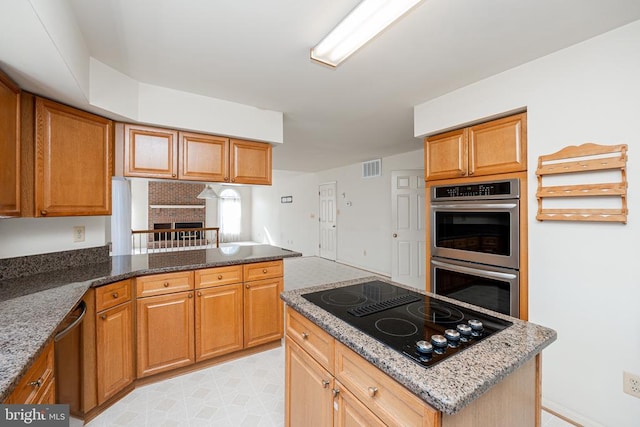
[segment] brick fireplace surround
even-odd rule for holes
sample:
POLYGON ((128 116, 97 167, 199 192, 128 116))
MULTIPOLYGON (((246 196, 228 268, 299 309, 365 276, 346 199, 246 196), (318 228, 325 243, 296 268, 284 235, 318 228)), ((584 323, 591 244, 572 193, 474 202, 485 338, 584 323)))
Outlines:
POLYGON ((172 182, 149 181, 148 186, 148 229, 151 231, 156 223, 171 223, 172 225, 178 222, 202 222, 204 227, 206 212, 205 207, 206 201, 202 199, 197 199, 197 195, 205 188, 203 184, 172 182), (181 205, 181 208, 152 208, 157 205, 181 205), (192 208, 187 208, 183 206, 195 206, 192 208))

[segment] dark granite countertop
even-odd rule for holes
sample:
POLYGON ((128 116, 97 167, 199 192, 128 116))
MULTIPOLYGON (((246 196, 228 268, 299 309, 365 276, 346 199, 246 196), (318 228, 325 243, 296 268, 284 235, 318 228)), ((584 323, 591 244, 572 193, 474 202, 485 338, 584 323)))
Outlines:
POLYGON ((303 294, 375 280, 380 280, 420 292, 414 288, 401 285, 382 277, 373 276, 359 279, 282 292, 281 297, 289 306, 297 311, 411 391, 431 406, 447 414, 454 414, 530 360, 556 339, 556 332, 551 329, 486 310, 444 297, 428 294, 433 298, 440 299, 483 312, 511 321, 513 325, 487 338, 475 345, 429 368, 422 367, 405 356, 374 339, 300 296, 303 294))
POLYGON ((275 260, 302 255, 300 253, 268 245, 249 246, 232 246, 210 249, 167 252, 138 255, 110 257, 107 262, 90 264, 0 281, 0 403, 4 400, 54 334, 65 317, 79 302, 90 287, 96 287, 129 278, 145 275, 275 260))

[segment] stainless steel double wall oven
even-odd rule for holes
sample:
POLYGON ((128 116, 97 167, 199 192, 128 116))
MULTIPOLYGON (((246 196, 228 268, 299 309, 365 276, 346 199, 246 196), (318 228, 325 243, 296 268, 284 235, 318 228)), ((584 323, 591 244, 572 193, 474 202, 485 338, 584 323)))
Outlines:
POLYGON ((430 231, 431 239, 431 288, 434 293, 453 298, 519 318, 520 255, 519 251, 520 241, 520 187, 518 178, 498 181, 436 186, 431 187, 430 231))

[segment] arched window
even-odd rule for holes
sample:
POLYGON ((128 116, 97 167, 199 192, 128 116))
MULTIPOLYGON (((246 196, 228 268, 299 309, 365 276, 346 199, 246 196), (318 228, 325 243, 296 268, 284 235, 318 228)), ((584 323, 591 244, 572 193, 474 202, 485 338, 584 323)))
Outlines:
POLYGON ((237 191, 230 189, 224 189, 219 196, 219 205, 220 235, 221 242, 232 242, 240 240, 241 226, 241 198, 237 191))

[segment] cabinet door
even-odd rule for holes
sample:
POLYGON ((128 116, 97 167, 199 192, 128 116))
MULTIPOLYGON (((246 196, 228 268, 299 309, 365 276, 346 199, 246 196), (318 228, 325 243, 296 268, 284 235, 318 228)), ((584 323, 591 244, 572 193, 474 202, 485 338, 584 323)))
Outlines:
POLYGON ((132 304, 128 302, 104 311, 97 314, 96 327, 97 396, 100 405, 133 381, 134 375, 133 361, 132 304))
POLYGON ((283 288, 283 278, 276 278, 250 282, 245 282, 244 297, 244 344, 245 348, 281 339, 283 335, 283 303, 280 299, 280 294, 283 288))
POLYGON ((5 401, 5 403, 18 404, 36 404, 41 401, 49 403, 52 399, 51 394, 55 391, 54 364, 54 348, 53 341, 51 341, 30 367, 5 401))
POLYGON ((272 149, 271 144, 232 139, 230 141, 230 181, 234 183, 271 185, 272 181, 272 149))
POLYGON ((467 174, 467 129, 461 129, 434 136, 425 138, 424 150, 425 180, 433 180, 462 177, 467 174))
POLYGON ((20 125, 20 89, 6 76, 0 72, 0 153, 3 153, 0 157, 0 216, 20 216, 20 191, 21 187, 20 174, 20 135, 19 131, 20 125))
POLYGON ((334 427, 382 427, 387 426, 378 418, 363 404, 358 400, 343 386, 337 381, 335 381, 335 386, 339 391, 335 399, 334 416, 334 427))
POLYGON ((177 179, 177 131, 136 125, 126 124, 124 128, 124 175, 135 177, 162 178, 177 179))
POLYGON ((526 118, 526 112, 474 126, 469 129, 469 175, 485 175, 512 172, 525 171, 527 167, 526 118))
POLYGON ((221 182, 229 180, 228 167, 229 164, 228 159, 229 139, 225 138, 194 133, 180 132, 179 134, 180 146, 178 151, 179 159, 178 178, 182 180, 188 180, 214 182, 221 182))
POLYGON ((110 120, 56 103, 45 99, 36 98, 35 173, 35 216, 111 215, 112 141, 113 126, 110 120))
POLYGON ((193 291, 138 299, 137 304, 136 322, 137 332, 137 374, 139 378, 191 364, 195 361, 194 332, 194 314, 193 291))
POLYGON ((285 426, 290 427, 304 426, 309 427, 323 427, 332 426, 333 420, 333 395, 334 381, 332 376, 296 344, 287 337, 285 351, 285 391, 285 426))
POLYGON ((202 360, 243 349, 243 298, 242 283, 236 284, 219 286, 196 291, 195 322, 196 334, 195 338, 196 352, 196 361, 202 360))

